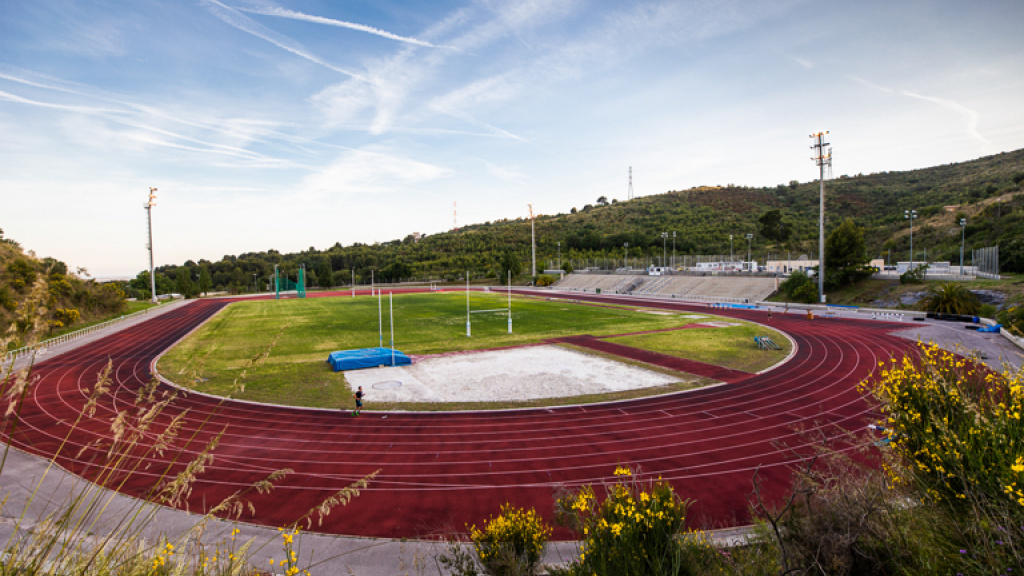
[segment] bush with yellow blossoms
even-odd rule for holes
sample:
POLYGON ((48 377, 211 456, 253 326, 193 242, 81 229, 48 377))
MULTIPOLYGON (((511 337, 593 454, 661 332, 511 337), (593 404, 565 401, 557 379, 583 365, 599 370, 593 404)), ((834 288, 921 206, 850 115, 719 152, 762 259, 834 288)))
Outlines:
POLYGON ((919 528, 919 540, 938 543, 929 559, 950 574, 1009 574, 1008 570, 1024 566, 1024 384, 1020 370, 1010 368, 1001 373, 987 369, 983 364, 943 350, 934 345, 921 345, 918 355, 883 363, 880 378, 864 386, 879 401, 892 450, 885 465, 894 488, 909 496, 919 516, 926 515, 930 521, 919 528))
POLYGON ((919 357, 908 356, 884 365, 880 378, 870 390, 879 401, 892 446, 899 459, 888 467, 891 478, 898 483, 911 484, 922 492, 925 498, 941 505, 956 508, 971 505, 975 502, 1005 499, 1024 510, 1024 390, 1020 371, 992 372, 981 365, 932 345, 921 345, 919 357))
POLYGON ((590 484, 563 495, 557 500, 556 511, 560 522, 581 535, 582 541, 579 560, 566 569, 566 574, 607 575, 623 576, 702 573, 721 559, 721 554, 709 544, 702 534, 684 532, 687 502, 678 496, 667 482, 643 480, 640 473, 625 467, 615 469, 615 481, 605 486, 601 496, 590 484))
POLYGON ((539 565, 546 544, 552 533, 552 529, 546 525, 534 509, 521 509, 507 503, 501 506, 500 515, 488 520, 481 530, 474 526, 470 527, 470 536, 480 563, 488 573, 494 576, 508 576, 533 575, 539 565))

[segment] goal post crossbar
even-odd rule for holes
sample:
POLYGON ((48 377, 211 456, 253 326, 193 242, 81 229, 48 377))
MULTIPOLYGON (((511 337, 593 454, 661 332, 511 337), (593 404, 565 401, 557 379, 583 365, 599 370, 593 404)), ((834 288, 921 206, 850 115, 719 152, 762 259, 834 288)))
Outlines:
POLYGON ((508 272, 508 280, 507 293, 508 301, 507 308, 499 309, 475 310, 471 310, 470 299, 470 295, 469 272, 467 270, 466 275, 466 336, 470 338, 472 333, 471 324, 471 315, 475 313, 498 313, 507 316, 508 324, 508 333, 512 334, 511 288, 511 271, 508 272))

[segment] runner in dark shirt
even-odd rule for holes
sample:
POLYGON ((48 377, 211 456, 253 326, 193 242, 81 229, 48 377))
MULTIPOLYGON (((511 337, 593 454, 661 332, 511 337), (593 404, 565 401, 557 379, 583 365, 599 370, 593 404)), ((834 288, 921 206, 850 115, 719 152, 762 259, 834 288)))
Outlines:
POLYGON ((363 391, 361 386, 359 386, 357 392, 353 396, 355 400, 355 409, 352 414, 352 416, 359 416, 361 410, 363 406, 362 399, 364 395, 363 391))

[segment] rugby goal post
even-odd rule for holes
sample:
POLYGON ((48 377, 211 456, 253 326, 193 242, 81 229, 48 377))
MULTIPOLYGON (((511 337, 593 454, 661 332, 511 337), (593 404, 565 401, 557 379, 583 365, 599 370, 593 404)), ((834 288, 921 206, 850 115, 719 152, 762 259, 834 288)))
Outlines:
POLYGON ((472 333, 471 324, 471 320, 472 314, 481 313, 500 313, 504 312, 507 316, 507 331, 510 335, 512 331, 511 296, 511 279, 510 270, 508 273, 507 298, 507 307, 500 309, 476 310, 472 310, 470 304, 470 297, 469 274, 467 270, 466 275, 466 303, 467 307, 466 326, 466 336, 470 338, 472 333))

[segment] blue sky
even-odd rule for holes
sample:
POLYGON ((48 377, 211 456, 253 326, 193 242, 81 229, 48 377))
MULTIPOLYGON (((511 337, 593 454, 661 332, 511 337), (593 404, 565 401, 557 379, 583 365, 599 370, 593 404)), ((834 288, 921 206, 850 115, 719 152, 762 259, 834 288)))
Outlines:
POLYGON ((628 167, 632 166, 636 196, 714 184, 766 185, 816 179, 808 134, 829 129, 836 175, 914 169, 1024 148, 1024 3, 1017 1, 954 2, 656 1, 529 0, 442 2, 378 0, 319 2, 311 0, 87 1, 0 1, 0 229, 29 249, 88 269, 94 276, 133 275, 148 266, 144 204, 150 186, 160 189, 153 217, 157 265, 274 248, 283 252, 403 238, 411 232, 434 233, 451 229, 455 202, 460 224, 527 216, 529 202, 539 214, 565 212, 603 197, 626 199, 628 167))

